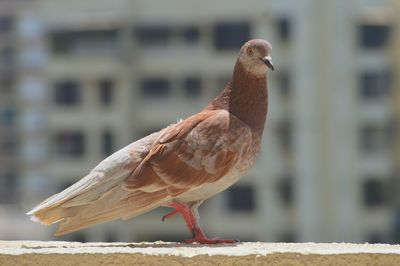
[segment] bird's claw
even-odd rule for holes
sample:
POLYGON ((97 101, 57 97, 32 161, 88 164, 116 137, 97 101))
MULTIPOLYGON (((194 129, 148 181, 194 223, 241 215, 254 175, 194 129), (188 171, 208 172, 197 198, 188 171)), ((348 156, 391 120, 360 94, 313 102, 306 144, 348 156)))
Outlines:
POLYGON ((178 212, 179 211, 175 210, 173 211, 172 211, 163 216, 162 217, 162 222, 163 222, 167 219, 172 217, 178 213, 178 212))

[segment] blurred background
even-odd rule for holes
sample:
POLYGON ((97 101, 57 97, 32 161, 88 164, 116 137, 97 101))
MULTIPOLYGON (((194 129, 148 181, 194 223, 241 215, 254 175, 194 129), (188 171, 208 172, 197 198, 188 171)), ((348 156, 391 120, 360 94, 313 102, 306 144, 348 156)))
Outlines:
POLYGON ((221 91, 230 77, 240 46, 250 38, 263 38, 271 41, 276 72, 269 72, 270 107, 262 151, 256 166, 232 188, 210 199, 200 207, 201 221, 208 235, 235 238, 245 241, 331 242, 335 241, 400 243, 400 16, 400 2, 395 0, 338 0, 334 1, 304 0, 193 1, 103 0, 0 0, 0 240, 25 239, 91 241, 177 241, 190 237, 180 216, 161 223, 161 217, 170 210, 161 208, 131 220, 108 223, 58 238, 52 237, 55 228, 32 223, 24 213, 41 201, 77 181, 106 156, 137 139, 199 111, 211 99, 221 91))

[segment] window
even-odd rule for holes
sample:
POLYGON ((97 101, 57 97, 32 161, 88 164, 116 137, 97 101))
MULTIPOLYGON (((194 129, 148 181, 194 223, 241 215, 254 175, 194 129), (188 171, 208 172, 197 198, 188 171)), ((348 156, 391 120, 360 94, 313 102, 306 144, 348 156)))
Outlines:
POLYGON ((200 32, 199 28, 198 28, 194 26, 191 26, 184 28, 182 34, 184 41, 188 44, 194 44, 198 42, 200 38, 200 32))
POLYGON ((108 106, 112 103, 113 97, 113 92, 114 82, 110 79, 104 79, 99 82, 99 94, 100 102, 101 102, 103 106, 108 106))
POLYGON ((83 133, 79 131, 66 131, 64 132, 60 132, 56 134, 54 139, 55 143, 55 150, 57 155, 64 157, 79 157, 83 156, 85 149, 85 138, 83 133))
POLYGON ((363 184, 363 200, 367 207, 373 207, 378 206, 383 204, 385 200, 385 189, 383 181, 377 178, 368 178, 363 184))
POLYGON ((390 92, 391 84, 391 74, 389 71, 379 72, 368 71, 361 74, 360 77, 360 95, 363 99, 368 100, 383 98, 388 96, 390 92))
POLYGON ((141 130, 139 136, 138 134, 138 138, 142 138, 159 131, 165 127, 166 126, 159 126, 157 127, 156 126, 152 127, 144 128, 145 129, 141 130))
POLYGON ((201 95, 202 83, 201 79, 197 77, 187 77, 183 82, 183 89, 184 87, 185 94, 187 97, 192 98, 198 97, 201 95))
POLYGON ((114 149, 114 140, 112 132, 109 130, 104 130, 101 136, 102 140, 102 152, 104 156, 108 156, 113 153, 114 149))
POLYGON ((114 231, 109 231, 108 233, 107 231, 105 238, 104 236, 103 242, 107 242, 114 243, 119 241, 119 240, 117 236, 114 231))
POLYGON ((228 205, 230 210, 235 211, 254 211, 256 206, 255 199, 255 190, 252 186, 248 185, 238 185, 233 187, 228 190, 228 205))
POLYGON ((81 97, 81 90, 80 85, 77 81, 73 80, 63 80, 65 81, 60 81, 58 82, 54 85, 55 89, 55 103, 59 105, 76 105, 80 103, 81 97))
POLYGON ((288 232, 285 232, 278 237, 277 242, 290 243, 296 242, 296 234, 291 231, 286 231, 288 232))
POLYGON ((0 93, 5 94, 11 94, 14 82, 14 77, 13 79, 12 74, 8 74, 5 76, 0 75, 0 93))
POLYGON ((18 183, 17 176, 16 172, 12 171, 5 171, 3 170, 0 174, 0 203, 11 203, 15 202, 18 198, 17 191, 18 183))
POLYGON ((4 109, 0 109, 0 125, 7 125, 9 126, 14 124, 16 115, 16 110, 12 108, 6 108, 4 109))
POLYGON ((277 79, 280 95, 281 93, 282 97, 287 97, 290 95, 291 89, 291 81, 289 73, 285 71, 286 72, 281 72, 281 73, 277 75, 277 79))
POLYGON ((55 190, 59 191, 62 191, 73 185, 75 182, 75 178, 77 177, 67 177, 63 178, 63 181, 62 181, 57 184, 57 189, 55 190))
POLYGON ((76 234, 72 234, 68 239, 68 241, 77 242, 85 243, 89 241, 88 237, 83 233, 74 233, 76 234))
POLYGON ((0 137, 0 154, 7 154, 7 156, 11 156, 15 154, 17 150, 17 136, 15 133, 11 132, 4 132, 2 135, 1 139, 0 137))
POLYGON ((0 62, 4 63, 2 64, 6 64, 10 66, 11 66, 14 61, 15 49, 11 47, 6 47, 1 50, 0 51, 0 62))
POLYGON ((290 121, 286 119, 284 120, 283 120, 277 125, 276 130, 277 137, 280 144, 282 150, 286 152, 288 152, 291 150, 292 146, 292 126, 290 121))
POLYGON ((149 78, 142 80, 140 83, 140 87, 141 95, 145 98, 164 98, 169 96, 170 92, 170 83, 168 79, 164 78, 149 78))
POLYGON ((12 18, 8 17, 1 17, 0 20, 0 33, 4 33, 9 32, 11 31, 13 26, 13 22, 12 18))
POLYGON ((71 31, 63 31, 55 32, 50 35, 51 46, 54 53, 61 54, 86 55, 91 54, 112 53, 116 51, 118 47, 118 29, 108 29, 106 30, 93 30, 71 31))
POLYGON ((247 41, 251 38, 250 29, 250 24, 246 22, 237 22, 229 23, 219 23, 215 25, 213 34, 214 40, 214 47, 218 50, 237 50, 247 41))
POLYGON ((393 226, 391 232, 392 237, 392 241, 397 244, 400 244, 400 212, 399 205, 397 205, 395 210, 393 212, 393 226))
POLYGON ((277 34, 278 35, 281 42, 285 42, 289 41, 291 33, 291 26, 290 19, 287 17, 281 17, 283 18, 279 18, 276 22, 276 26, 277 34))
POLYGON ((289 205, 292 204, 293 200, 293 179, 291 175, 286 175, 284 176, 278 180, 277 186, 277 190, 279 194, 279 196, 281 200, 285 205, 289 205))
POLYGON ((227 85, 231 80, 231 76, 227 75, 225 76, 220 76, 216 81, 216 87, 215 85, 216 90, 216 94, 219 94, 227 85))
POLYGON ((138 42, 142 45, 163 45, 168 44, 170 40, 172 35, 172 31, 168 26, 164 25, 149 25, 147 26, 138 26, 134 31, 134 33, 138 42))
POLYGON ((360 145, 361 150, 365 152, 370 152, 379 149, 380 143, 380 132, 379 128, 375 125, 373 125, 367 124, 369 125, 365 125, 361 128, 360 145))
POLYGON ((361 151, 371 153, 369 152, 374 152, 383 151, 388 148, 393 140, 393 131, 395 130, 391 120, 389 123, 383 124, 372 124, 370 123, 362 125, 360 132, 360 136, 359 138, 361 151))
POLYGON ((359 28, 359 43, 361 47, 368 49, 376 49, 383 48, 387 45, 390 35, 390 33, 391 29, 389 25, 360 25, 359 28))
POLYGON ((385 243, 384 238, 381 233, 377 232, 370 232, 367 236, 367 243, 376 244, 381 243, 385 243))

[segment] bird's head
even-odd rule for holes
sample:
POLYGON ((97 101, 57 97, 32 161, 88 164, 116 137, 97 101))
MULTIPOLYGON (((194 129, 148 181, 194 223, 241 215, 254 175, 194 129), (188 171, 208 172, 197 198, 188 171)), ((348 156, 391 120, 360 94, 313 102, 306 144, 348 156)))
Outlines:
POLYGON ((271 69, 273 72, 274 67, 271 56, 272 48, 271 44, 265 40, 261 39, 254 39, 245 43, 242 47, 239 54, 238 61, 245 67, 247 71, 259 75, 265 75, 267 68, 271 69))

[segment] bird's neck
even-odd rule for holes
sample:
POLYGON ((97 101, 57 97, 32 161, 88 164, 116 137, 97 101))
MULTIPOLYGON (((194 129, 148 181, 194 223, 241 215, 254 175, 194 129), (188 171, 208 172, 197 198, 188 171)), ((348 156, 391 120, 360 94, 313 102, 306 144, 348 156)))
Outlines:
POLYGON ((232 79, 221 93, 215 98, 211 102, 206 108, 209 109, 225 109, 251 127, 253 131, 262 134, 267 114, 268 104, 268 96, 267 79, 266 74, 262 75, 256 75, 246 70, 242 64, 238 61, 235 66, 232 79))

